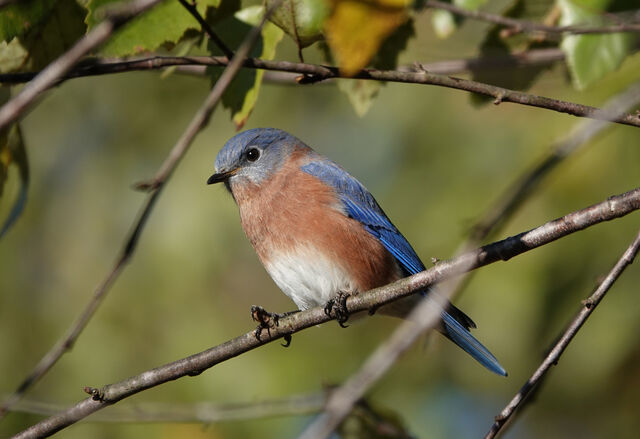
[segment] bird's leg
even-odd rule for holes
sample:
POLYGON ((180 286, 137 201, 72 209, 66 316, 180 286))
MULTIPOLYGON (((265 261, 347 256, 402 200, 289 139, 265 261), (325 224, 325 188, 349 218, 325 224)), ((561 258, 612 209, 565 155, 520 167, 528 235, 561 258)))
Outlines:
MULTIPOLYGON (((280 319, 298 312, 300 310, 291 311, 283 313, 273 313, 266 310, 262 307, 253 305, 251 308, 251 315, 253 320, 259 323, 254 332, 255 337, 260 341, 262 331, 266 329, 270 337, 270 329, 278 326, 280 319)), ((284 347, 288 347, 291 343, 291 334, 285 334, 284 337, 285 342, 284 347)))
POLYGON ((325 306, 324 311, 327 316, 331 317, 332 312, 338 323, 342 328, 346 328, 347 326, 343 324, 348 320, 350 314, 347 308, 346 303, 347 298, 351 296, 351 294, 340 290, 336 296, 328 301, 325 306))

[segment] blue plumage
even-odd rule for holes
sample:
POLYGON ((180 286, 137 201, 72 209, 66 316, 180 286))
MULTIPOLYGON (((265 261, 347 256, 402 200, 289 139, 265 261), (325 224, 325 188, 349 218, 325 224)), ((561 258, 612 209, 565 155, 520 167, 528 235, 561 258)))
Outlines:
MULTIPOLYGON (((425 270, 425 266, 409 243, 399 231, 391 222, 375 199, 361 183, 336 164, 323 158, 301 166, 303 171, 318 178, 333 188, 341 201, 348 216, 362 223, 366 230, 380 241, 383 245, 396 259, 407 275, 415 274, 425 270)), ((506 376, 506 372, 496 359, 478 340, 473 337, 465 326, 475 326, 469 318, 451 304, 451 308, 463 322, 461 323, 444 309, 442 313, 445 335, 483 365, 496 374, 506 376)))

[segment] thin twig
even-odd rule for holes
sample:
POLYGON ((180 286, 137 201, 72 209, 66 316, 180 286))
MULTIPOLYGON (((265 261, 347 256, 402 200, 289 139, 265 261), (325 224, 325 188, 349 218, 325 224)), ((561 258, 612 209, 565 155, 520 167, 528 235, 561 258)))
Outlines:
MULTIPOLYGON (((494 98, 494 104, 508 102, 541 108, 586 118, 605 120, 596 107, 544 97, 460 78, 430 73, 425 67, 418 64, 420 71, 406 71, 363 69, 352 77, 345 77, 336 67, 283 61, 274 61, 249 58, 244 61, 244 67, 248 68, 298 73, 313 78, 313 82, 336 78, 357 79, 441 86, 475 93, 494 98)), ((72 75, 83 76, 95 74, 114 73, 118 71, 144 70, 175 65, 191 65, 198 64, 210 66, 226 66, 230 62, 224 57, 156 57, 115 63, 107 69, 108 62, 100 62, 80 69, 72 75)), ((609 122, 640 127, 640 114, 625 114, 609 122)), ((21 74, 0 74, 0 82, 16 80, 21 74)))
POLYGON ((146 10, 157 4, 160 0, 135 0, 129 3, 115 5, 109 9, 104 19, 87 34, 74 44, 73 47, 48 65, 15 96, 0 108, 0 130, 19 118, 42 93, 54 85, 87 53, 102 43, 119 27, 146 10))
POLYGON ((213 29, 199 13, 196 7, 195 0, 194 3, 190 3, 186 0, 179 0, 182 5, 198 22, 202 28, 209 37, 223 53, 229 60, 233 58, 234 54, 233 52, 223 41, 215 32, 213 29))
MULTIPOLYGON (((114 407, 107 411, 99 412, 89 418, 89 422, 121 423, 126 422, 194 423, 208 423, 247 420, 284 416, 305 415, 319 412, 324 406, 327 396, 327 391, 308 394, 290 395, 282 398, 240 403, 218 404, 204 402, 185 404, 167 403, 146 403, 126 404, 114 407)), ((13 412, 39 415, 44 416, 51 416, 64 410, 66 405, 37 401, 23 400, 12 409, 13 412)))
POLYGON ((640 23, 624 23, 602 26, 588 26, 582 25, 560 26, 551 26, 540 23, 506 17, 481 11, 475 11, 463 8, 451 3, 447 3, 434 0, 426 0, 424 4, 428 8, 444 10, 463 17, 487 22, 502 26, 508 27, 520 32, 538 32, 550 34, 595 34, 629 32, 640 32, 640 23))
POLYGON ((195 137, 198 132, 206 125, 211 114, 231 81, 238 71, 243 59, 249 52, 259 36, 263 22, 259 27, 252 29, 229 65, 223 73, 183 134, 172 149, 151 187, 153 192, 149 194, 137 219, 134 224, 132 233, 126 241, 120 256, 106 278, 95 290, 91 300, 61 340, 43 357, 36 367, 20 385, 14 394, 0 406, 0 418, 6 414, 8 408, 17 402, 33 384, 43 377, 63 354, 69 351, 103 300, 110 287, 131 258, 136 247, 140 235, 160 193, 162 188, 195 137))
POLYGON ((486 435, 485 439, 495 438, 502 428, 509 420, 514 420, 513 416, 516 411, 536 387, 553 365, 557 364, 561 355, 594 310, 627 266, 631 264, 640 249, 640 230, 634 240, 626 250, 605 278, 598 286, 592 295, 584 301, 582 306, 578 313, 537 369, 503 410, 496 416, 495 421, 490 430, 486 435))
MULTIPOLYGON (((464 271, 474 269, 502 260, 506 260, 523 253, 599 223, 623 216, 640 208, 640 187, 623 194, 613 196, 602 202, 547 223, 539 227, 466 253, 448 261, 443 261, 429 269, 386 286, 349 297, 346 302, 349 312, 356 313, 378 307, 407 296, 428 286, 460 274, 464 271)), ((325 313, 324 307, 316 307, 281 319, 278 324, 261 333, 259 338, 252 331, 205 351, 145 372, 115 384, 108 385, 100 389, 89 389, 92 396, 58 414, 46 419, 16 435, 16 439, 48 436, 72 424, 101 409, 149 388, 186 376, 194 376, 215 365, 278 339, 333 319, 325 313)))

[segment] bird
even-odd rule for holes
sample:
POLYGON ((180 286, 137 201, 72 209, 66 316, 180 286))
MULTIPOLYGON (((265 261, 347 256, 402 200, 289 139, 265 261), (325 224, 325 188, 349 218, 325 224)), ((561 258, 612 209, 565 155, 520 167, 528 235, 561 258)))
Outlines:
MULTIPOLYGON (((289 133, 275 128, 255 128, 237 134, 227 141, 215 158, 214 173, 207 179, 207 184, 223 183, 237 204, 243 229, 264 267, 278 287, 302 310, 333 303, 336 297, 366 291, 425 270, 425 266, 407 240, 394 225, 365 186, 339 165, 319 153, 289 133)), ((476 326, 472 319, 448 302, 441 306, 441 321, 438 330, 490 371, 503 376, 508 375, 496 358, 468 331, 476 326)), ((380 312, 401 318, 406 316, 419 300, 432 293, 432 288, 381 307, 380 312)))

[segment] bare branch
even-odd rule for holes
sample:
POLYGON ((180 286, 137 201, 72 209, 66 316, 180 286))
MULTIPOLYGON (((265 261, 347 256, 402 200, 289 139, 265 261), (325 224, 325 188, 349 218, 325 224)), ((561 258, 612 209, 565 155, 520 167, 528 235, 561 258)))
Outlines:
POLYGON ((621 23, 605 26, 551 26, 539 23, 511 18, 485 12, 469 10, 452 4, 434 0, 425 0, 425 6, 429 8, 436 9, 445 10, 457 15, 472 19, 483 21, 510 28, 520 32, 536 32, 550 34, 595 34, 629 32, 640 32, 640 23, 635 22, 629 23, 621 23))
POLYGON ((208 24, 198 11, 195 4, 195 0, 193 3, 190 3, 186 0, 179 0, 182 5, 198 22, 202 28, 209 37, 223 53, 228 59, 232 59, 234 55, 232 51, 215 32, 212 27, 208 24))
POLYGON ((17 120, 42 93, 54 85, 87 53, 102 43, 119 27, 146 10, 157 4, 160 0, 135 0, 125 4, 118 4, 109 8, 104 20, 96 26, 70 49, 51 63, 23 88, 19 93, 0 108, 0 130, 17 120))
MULTIPOLYGON (((427 63, 420 63, 423 69, 431 73, 447 75, 494 69, 514 68, 549 65, 559 61, 564 61, 565 56, 560 48, 546 48, 501 55, 490 55, 474 58, 439 61, 427 63)), ((105 75, 135 71, 153 70, 176 66, 179 68, 192 69, 191 73, 203 75, 207 66, 212 65, 211 58, 194 56, 178 57, 155 56, 131 60, 113 59, 99 59, 90 64, 85 64, 75 69, 64 76, 64 80, 80 77, 105 75)), ((38 72, 17 72, 0 74, 0 83, 9 84, 17 84, 26 82, 34 78, 38 72)), ((283 70, 289 80, 298 84, 296 80, 298 71, 283 70)), ((397 71, 406 72, 415 70, 414 66, 400 66, 397 71)), ((265 70, 277 72, 277 62, 272 61, 269 68, 265 67, 265 70)))
MULTIPOLYGON (((626 193, 612 197, 600 203, 572 213, 531 230, 485 246, 450 260, 441 262, 429 269, 386 286, 349 297, 346 302, 349 313, 355 313, 375 308, 409 295, 428 286, 471 270, 502 260, 506 260, 523 253, 599 223, 621 217, 640 208, 640 187, 626 193)), ((324 307, 317 307, 280 319, 279 323, 262 332, 259 339, 252 331, 205 351, 145 372, 115 384, 108 385, 100 389, 89 389, 92 396, 68 409, 37 424, 18 434, 15 438, 30 438, 50 435, 72 424, 101 409, 149 388, 186 376, 194 376, 215 365, 278 339, 333 319, 325 314, 324 307)))
POLYGON ((581 308, 576 316, 566 329, 540 365, 519 391, 495 419, 490 431, 486 434, 485 439, 491 439, 496 437, 506 423, 513 418, 515 412, 537 386, 553 365, 557 364, 561 355, 594 310, 624 270, 632 263, 640 248, 640 230, 634 240, 591 296, 583 301, 581 308))
MULTIPOLYGON (((352 77, 345 77, 336 67, 283 61, 272 61, 253 58, 247 58, 244 63, 244 67, 249 68, 298 73, 313 78, 313 82, 336 78, 373 80, 380 81, 441 86, 470 92, 494 98, 494 104, 509 102, 551 110, 576 116, 602 120, 608 120, 594 107, 540 96, 460 78, 430 73, 425 66, 418 65, 420 71, 390 71, 371 69, 362 70, 352 77)), ((226 66, 230 62, 224 57, 156 57, 114 63, 102 61, 92 65, 80 68, 71 76, 83 76, 137 70, 145 70, 176 65, 189 65, 226 66)), ((640 127, 640 115, 624 114, 609 121, 621 124, 640 127)), ((0 81, 14 81, 23 74, 0 74, 0 81)))
POLYGON ((36 367, 20 385, 14 394, 0 406, 0 418, 6 414, 8 408, 17 402, 31 386, 45 375, 64 353, 69 351, 103 300, 113 283, 118 277, 124 267, 132 257, 142 231, 160 193, 162 188, 195 137, 198 132, 206 126, 210 116, 232 79, 236 75, 243 60, 256 42, 263 24, 264 19, 260 26, 251 30, 236 54, 215 85, 183 134, 172 149, 170 154, 163 165, 157 176, 149 186, 153 191, 148 196, 128 238, 125 242, 121 255, 116 262, 104 281, 97 287, 90 301, 80 315, 61 339, 40 361, 36 367))

